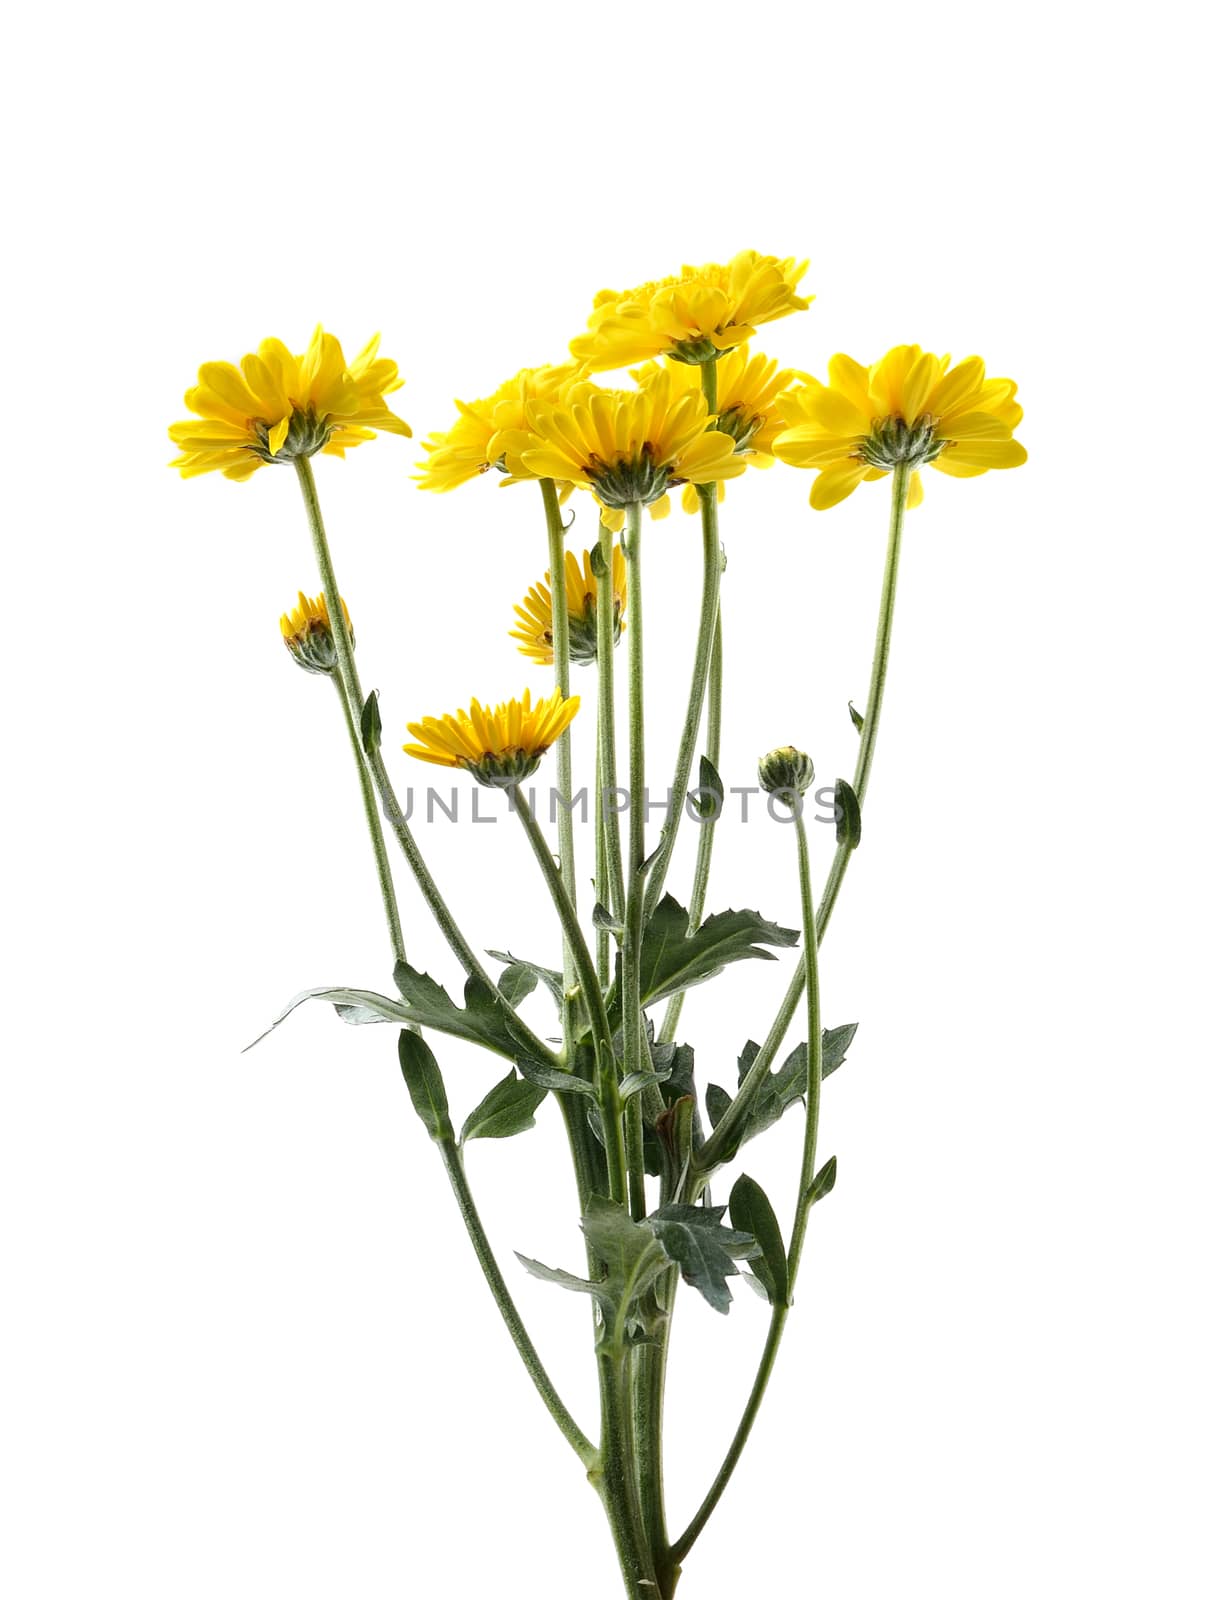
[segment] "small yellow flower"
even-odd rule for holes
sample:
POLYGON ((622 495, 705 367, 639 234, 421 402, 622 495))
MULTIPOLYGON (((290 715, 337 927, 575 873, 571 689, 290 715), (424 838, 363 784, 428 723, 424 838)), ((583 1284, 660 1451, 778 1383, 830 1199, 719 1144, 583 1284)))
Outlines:
MULTIPOLYGON (((325 594, 310 598, 300 591, 297 608, 281 617, 281 634, 292 657, 305 671, 332 676, 337 666, 337 656, 325 594)), ((352 646, 355 640, 349 613, 345 601, 339 598, 352 646)))
MULTIPOLYGON (((591 552, 584 551, 581 564, 572 551, 566 551, 565 574, 571 657, 574 662, 589 663, 597 659, 596 611, 598 582, 593 573, 591 552)), ((553 664, 553 643, 552 573, 547 572, 543 582, 532 587, 521 604, 515 607, 519 626, 508 635, 519 642, 520 653, 540 664, 553 664)), ((612 552, 611 583, 613 598, 613 640, 615 644, 625 627, 626 587, 626 565, 622 549, 617 545, 612 552)))
POLYGON ((571 342, 572 355, 591 372, 617 368, 665 355, 676 361, 696 364, 713 360, 752 337, 756 326, 807 308, 811 301, 795 292, 808 264, 742 250, 729 263, 682 267, 681 273, 625 291, 602 290, 596 297, 587 332, 571 342))
POLYGON ((419 743, 403 745, 405 752, 423 761, 450 768, 463 768, 486 786, 512 788, 534 773, 543 755, 571 723, 581 704, 578 696, 564 698, 558 691, 534 704, 527 689, 520 700, 513 699, 490 709, 473 700, 469 710, 408 724, 408 730, 419 743))
MULTIPOLYGON (((847 498, 861 481, 880 478, 903 460, 915 469, 926 464, 954 477, 973 477, 992 469, 1017 467, 1027 460, 1025 448, 1011 436, 1023 414, 1013 380, 986 378, 983 360, 972 356, 951 368, 949 356, 934 356, 915 345, 897 346, 869 369, 840 353, 830 360, 828 385, 815 380, 779 399, 778 407, 787 425, 773 443, 774 455, 790 465, 820 469, 809 496, 813 507, 824 510, 847 498)), ((908 506, 918 505, 924 495, 919 471, 911 471, 908 506)))
MULTIPOLYGON (((725 353, 717 365, 717 412, 713 427, 733 437, 736 453, 745 453, 748 464, 765 469, 773 465, 773 441, 786 425, 778 409, 778 400, 798 381, 810 381, 808 374, 794 369, 780 369, 776 360, 759 353, 751 354, 745 345, 725 353)), ((670 372, 676 388, 701 389, 700 369, 685 364, 669 368, 658 363, 649 363, 630 374, 644 388, 663 372, 670 372)), ((696 489, 688 484, 681 495, 684 510, 696 513, 700 504, 696 489)), ((725 495, 725 486, 721 481, 717 492, 720 502, 725 495)))
POLYGON ((411 428, 386 407, 384 396, 403 386, 395 363, 378 357, 378 334, 348 365, 338 340, 318 326, 306 352, 296 357, 277 339, 264 340, 257 353, 244 355, 239 368, 228 362, 208 362, 199 369, 199 384, 185 394, 185 404, 196 418, 171 425, 169 435, 183 453, 171 463, 185 478, 218 469, 228 478, 243 480, 264 465, 322 452, 338 456, 382 430, 409 438, 411 428))
POLYGON ((639 391, 602 390, 590 383, 575 384, 564 393, 557 405, 533 404, 527 410, 534 445, 521 453, 525 465, 533 474, 567 481, 591 489, 602 507, 620 512, 633 503, 650 504, 663 500, 669 488, 683 482, 706 483, 736 476, 745 471, 745 461, 736 455, 732 438, 708 428, 709 417, 703 396, 696 390, 677 391, 666 370, 639 391))
POLYGON ((456 401, 458 417, 447 433, 432 433, 422 443, 428 457, 416 479, 421 488, 444 493, 494 468, 506 474, 509 481, 535 476, 521 463, 520 452, 530 443, 525 410, 532 402, 553 402, 580 371, 573 363, 523 369, 486 398, 469 402, 456 401))

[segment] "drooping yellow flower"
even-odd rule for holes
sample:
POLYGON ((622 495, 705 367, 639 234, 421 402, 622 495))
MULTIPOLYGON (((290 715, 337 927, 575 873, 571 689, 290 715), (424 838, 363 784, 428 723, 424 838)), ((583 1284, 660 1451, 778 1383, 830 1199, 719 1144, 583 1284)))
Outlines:
POLYGON ((591 372, 622 367, 663 355, 692 365, 713 360, 750 338, 758 325, 806 308, 811 301, 795 292, 808 264, 742 250, 729 263, 682 267, 680 274, 624 291, 604 290, 597 293, 586 333, 571 342, 572 355, 591 372))
POLYGON ((408 730, 419 743, 403 745, 405 752, 423 761, 450 768, 463 768, 488 787, 511 788, 535 772, 543 755, 571 723, 581 704, 578 696, 565 698, 557 691, 534 704, 527 689, 520 700, 513 699, 490 709, 473 700, 468 713, 462 710, 439 718, 425 717, 420 722, 408 724, 408 730))
POLYGON ((952 368, 949 356, 935 356, 914 345, 897 346, 869 369, 840 353, 830 360, 828 385, 814 380, 779 399, 778 406, 787 426, 773 442, 774 455, 790 465, 820 469, 811 489, 811 506, 825 510, 849 496, 861 481, 881 478, 900 461, 911 465, 908 506, 918 505, 924 493, 918 468, 926 464, 954 477, 974 477, 989 470, 1017 467, 1026 461, 1025 447, 1011 436, 1023 414, 1013 380, 986 378, 983 360, 971 356, 952 368))
MULTIPOLYGON (((325 593, 311 599, 300 591, 296 608, 281 617, 281 634, 292 657, 305 671, 332 676, 337 666, 337 655, 325 593)), ((340 598, 342 613, 353 646, 354 638, 349 611, 344 600, 340 598)))
POLYGON ((530 443, 525 410, 532 402, 553 402, 581 371, 572 363, 523 369, 486 398, 469 402, 456 401, 458 417, 447 433, 431 433, 422 443, 428 457, 416 479, 421 488, 445 493, 494 468, 506 474, 509 481, 535 476, 521 463, 521 451, 530 443))
MULTIPOLYGON (((751 354, 746 346, 740 346, 724 354, 716 366, 717 406, 714 428, 731 436, 737 453, 744 453, 748 464, 766 469, 774 464, 773 441, 786 425, 778 409, 778 399, 798 381, 809 381, 808 374, 794 369, 780 369, 776 360, 759 353, 751 354)), ((700 369, 686 365, 670 367, 650 362, 631 374, 643 388, 665 371, 670 372, 675 387, 701 390, 700 369)), ((697 512, 700 502, 695 488, 687 484, 681 497, 685 511, 697 512)), ((718 493, 720 502, 725 492, 725 485, 720 482, 718 493)))
MULTIPOLYGON (((565 554, 565 575, 571 660, 587 664, 597 659, 596 613, 598 581, 593 572, 591 552, 583 551, 582 565, 571 550, 565 554)), ((519 626, 508 635, 519 642, 520 652, 533 661, 548 665, 554 661, 553 628, 552 573, 547 571, 544 581, 531 587, 522 603, 515 608, 519 626)), ((613 640, 615 645, 625 627, 626 587, 626 565, 622 549, 617 545, 612 552, 611 583, 613 598, 613 640)))
POLYGON ((726 434, 707 429, 710 416, 700 390, 677 389, 666 370, 638 391, 604 390, 588 382, 572 385, 555 405, 533 404, 527 410, 534 445, 521 453, 525 465, 533 474, 564 480, 591 489, 601 506, 617 514, 633 503, 648 505, 663 501, 669 488, 682 483, 710 483, 743 473, 746 461, 735 454, 734 441, 726 434))
POLYGON ((285 462, 320 452, 338 456, 382 430, 409 438, 410 427, 386 407, 384 396, 402 387, 395 363, 378 357, 379 334, 348 365, 338 340, 318 326, 304 355, 293 355, 281 341, 269 338, 237 365, 225 362, 205 363, 199 370, 199 384, 185 393, 185 404, 196 418, 171 425, 169 435, 183 453, 171 463, 184 478, 215 470, 241 481, 267 463, 285 462))

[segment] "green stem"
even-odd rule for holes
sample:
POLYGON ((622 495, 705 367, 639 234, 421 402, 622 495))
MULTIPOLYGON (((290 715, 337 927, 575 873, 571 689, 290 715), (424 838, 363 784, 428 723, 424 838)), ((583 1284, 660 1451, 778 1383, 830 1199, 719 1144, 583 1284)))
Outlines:
POLYGON ((822 1080, 822 1028, 818 968, 818 940, 806 830, 800 808, 795 815, 803 932, 803 969, 807 999, 808 1067, 804 1140, 797 1201, 788 1254, 788 1289, 786 1299, 773 1305, 768 1334, 745 1409, 722 1464, 706 1496, 689 1525, 673 1547, 673 1559, 683 1561, 717 1505, 741 1455, 759 1411, 778 1354, 802 1258, 810 1212, 815 1169, 822 1080))
MULTIPOLYGON (((889 531, 870 683, 853 785, 861 807, 868 789, 890 656, 891 637, 909 472, 903 463, 893 470, 889 531)), ((783 1043, 804 991, 805 973, 802 963, 792 978, 774 1022, 737 1096, 696 1158, 697 1170, 708 1174, 740 1125, 783 1043)), ((818 937, 822 943, 853 851, 847 843, 837 846, 821 900, 818 918, 818 937)))
MULTIPOLYGON (((622 957, 622 1031, 625 1074, 630 1075, 644 1071, 644 1029, 641 999, 641 950, 644 921, 645 881, 644 873, 646 800, 642 575, 642 506, 636 501, 626 509, 627 647, 629 698, 629 862, 622 957)), ((630 1138, 630 1191, 633 1210, 637 1218, 646 1214, 645 1185, 642 1156, 641 1102, 636 1095, 629 1109, 630 1138)))
MULTIPOLYGON (((565 700, 570 694, 570 642, 565 563, 565 531, 556 487, 552 479, 540 479, 540 485, 546 519, 550 576, 555 687, 565 700)), ((572 780, 571 734, 569 727, 560 735, 557 745, 558 826, 560 875, 571 905, 577 908, 573 818, 571 808, 572 780)), ((573 1007, 569 994, 575 982, 575 963, 569 940, 563 939, 564 998, 562 1007, 563 1051, 567 1061, 571 1057, 575 1032, 573 1007)))
POLYGON ((505 1282, 486 1234, 467 1180, 462 1155, 453 1139, 436 1141, 474 1252, 509 1333, 538 1393, 566 1439, 589 1471, 599 1467, 600 1453, 578 1426, 558 1394, 525 1327, 505 1282))
MULTIPOLYGON (((721 604, 716 620, 707 692, 706 756, 717 771, 721 755, 722 698, 723 681, 722 621, 721 604)), ((693 885, 689 905, 689 929, 694 932, 700 925, 705 909, 716 823, 721 812, 721 805, 700 822, 693 885)), ((659 1035, 661 1042, 674 1042, 687 991, 683 989, 669 1000, 659 1035)))
POLYGON ((626 1360, 619 1350, 604 1350, 598 1354, 602 1424, 599 1473, 596 1480, 608 1518, 629 1600, 660 1600, 661 1592, 656 1577, 656 1567, 644 1533, 634 1472, 631 1415, 626 1399, 626 1360))
MULTIPOLYGON (((382 812, 399 844, 431 912, 466 974, 477 977, 492 988, 496 988, 456 923, 424 861, 405 816, 400 807, 378 747, 366 751, 371 776, 380 799, 382 812)), ((340 596, 309 458, 297 457, 295 462, 323 587, 326 594, 340 596)), ((331 625, 338 661, 338 677, 356 726, 364 708, 364 699, 353 654, 352 643, 340 603, 331 609, 331 625)), ((504 1001, 523 1039, 541 1062, 557 1065, 554 1054, 504 1001)))
MULTIPOLYGON (((608 891, 601 891, 601 900, 620 921, 625 917, 625 897, 619 821, 616 806, 617 771, 614 678, 615 644, 613 622, 614 595, 612 585, 613 534, 601 521, 599 532, 599 556, 605 576, 597 578, 597 729, 600 789, 597 798, 598 827, 602 827, 607 860, 608 891)), ((632 626, 627 595, 625 624, 627 633, 632 626)))
MULTIPOLYGON (((335 677, 334 681, 348 733, 358 775, 366 820, 375 858, 379 886, 396 962, 405 962, 405 949, 394 885, 374 789, 368 771, 359 731, 353 716, 350 702, 340 680, 335 677)), ((327 594, 327 603, 331 608, 336 602, 327 594)))
POLYGON ((628 1196, 627 1171, 620 1095, 612 1049, 612 1030, 590 952, 551 852, 521 787, 509 790, 510 806, 519 817, 546 882, 564 934, 572 947, 576 973, 588 1012, 597 1064, 597 1086, 605 1138, 611 1198, 624 1205, 628 1196))
MULTIPOLYGON (((656 860, 649 875, 645 916, 649 917, 662 895, 686 800, 709 673, 718 612, 722 564, 722 553, 718 522, 717 484, 699 485, 703 546, 703 585, 698 635, 687 709, 678 748, 677 761, 656 860)), ((700 367, 704 395, 712 415, 717 403, 717 375, 715 362, 707 362, 700 367)))

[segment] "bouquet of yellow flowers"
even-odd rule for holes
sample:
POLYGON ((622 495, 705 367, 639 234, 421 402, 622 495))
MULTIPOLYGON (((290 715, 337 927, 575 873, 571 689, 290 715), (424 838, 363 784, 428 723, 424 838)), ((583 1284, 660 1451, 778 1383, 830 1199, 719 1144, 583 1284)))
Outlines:
POLYGON ((405 753, 497 790, 525 833, 562 934, 561 971, 503 954, 493 975, 457 923, 424 859, 386 763, 378 693, 365 694, 316 490, 312 456, 339 455, 382 432, 411 436, 385 400, 402 382, 373 339, 354 360, 320 327, 303 355, 270 338, 238 364, 206 363, 185 400, 192 417, 170 428, 184 478, 214 470, 242 481, 265 466, 290 465, 302 494, 322 591, 282 617, 283 640, 300 668, 333 680, 352 751, 392 949, 395 995, 360 988, 311 990, 294 1000, 323 999, 346 1021, 396 1024, 399 1062, 413 1107, 436 1146, 483 1274, 529 1376, 604 1507, 628 1595, 670 1600, 688 1555, 722 1496, 755 1422, 790 1314, 813 1208, 833 1190, 837 1164, 817 1152, 822 1082, 844 1062, 855 1028, 823 1024, 817 954, 860 837, 886 682, 905 511, 922 502, 922 467, 964 478, 1023 463, 1015 383, 987 376, 984 364, 899 345, 870 366, 836 354, 824 382, 753 350, 757 328, 805 309, 804 263, 747 252, 624 291, 601 291, 566 363, 523 369, 484 399, 460 403, 452 427, 425 439, 419 486, 444 493, 492 472, 539 489, 549 568, 518 605, 512 637, 529 661, 553 666, 553 690, 408 721, 405 753), (719 771, 723 695, 721 506, 727 481, 776 462, 812 470, 811 507, 826 511, 864 483, 890 477, 889 530, 869 691, 862 712, 849 707, 859 739, 853 774, 832 784, 836 848, 820 895, 814 893, 803 805, 815 775, 810 755, 788 744, 759 757, 758 780, 771 809, 794 823, 802 927, 785 929, 749 909, 706 913, 715 827, 726 792, 719 771), (549 1094, 560 1108, 573 1165, 586 1258, 575 1271, 519 1257, 527 1272, 591 1299, 600 1406, 598 1428, 585 1433, 553 1385, 490 1246, 467 1179, 463 1151, 469 1141, 524 1133, 549 1094), (682 1281, 724 1313, 740 1271, 769 1305, 769 1331, 736 1434, 687 1528, 669 1529, 662 1481, 665 1380, 672 1309, 682 1281), (702 528, 701 604, 689 693, 658 838, 648 837, 645 756, 643 516, 666 517, 674 490, 702 528), (734 1093, 696 1080, 694 1049, 679 1039, 683 995, 734 963, 800 947, 786 994, 761 1043, 744 1046, 734 1093), (760 1184, 737 1175, 726 1205, 710 1204, 710 1182, 792 1107, 803 1105, 804 1128, 795 1213, 785 1230, 760 1184), (572 663, 595 668, 594 904, 578 894, 570 726, 581 705, 571 690, 572 663), (388 838, 392 836, 466 978, 459 1000, 409 963, 394 886, 388 838), (446 1035, 474 1043, 507 1063, 505 1074, 455 1131, 434 1041, 446 1035), (555 747, 556 855, 524 786, 555 747), (667 886, 683 819, 698 829, 693 879, 682 901, 667 886), (580 554, 566 548, 565 501, 594 505, 598 537, 580 554), (540 988, 553 997, 562 1037, 546 1041, 521 1016, 521 1002, 540 988), (613 656, 623 640, 629 693, 624 761, 619 760, 613 656), (806 1036, 777 1064, 801 1005, 806 1036), (628 385, 608 388, 596 375, 629 368, 628 385))

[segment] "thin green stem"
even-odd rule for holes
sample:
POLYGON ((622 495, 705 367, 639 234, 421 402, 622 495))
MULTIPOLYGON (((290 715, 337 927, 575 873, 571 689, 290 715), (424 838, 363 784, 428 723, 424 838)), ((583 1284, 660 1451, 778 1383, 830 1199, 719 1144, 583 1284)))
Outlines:
POLYGON ((634 1470, 631 1414, 626 1395, 626 1360, 619 1350, 602 1350, 598 1356, 602 1425, 599 1471, 595 1478, 606 1510, 629 1600, 659 1600, 661 1593, 657 1580, 655 1563, 644 1532, 634 1470))
POLYGON ((620 1094, 612 1048, 612 1031, 591 955, 552 854, 521 788, 509 790, 511 808, 519 817, 544 878, 563 931, 571 945, 577 978, 587 1007, 597 1063, 597 1085, 608 1163, 610 1198, 624 1204, 628 1195, 627 1169, 620 1094))
MULTIPOLYGON (((619 920, 625 916, 625 894, 619 821, 616 804, 617 774, 615 698, 614 691, 614 598, 612 580, 613 534, 602 521, 599 530, 599 558, 604 576, 597 579, 597 708, 598 772, 597 821, 603 832, 607 869, 607 891, 601 890, 601 900, 619 920)), ((629 617, 628 596, 625 623, 627 633, 633 625, 629 617)))
POLYGON ((805 1127, 798 1193, 788 1253, 788 1289, 786 1299, 773 1305, 769 1329, 747 1403, 722 1464, 708 1492, 689 1525, 673 1547, 673 1557, 678 1563, 686 1556, 717 1505, 741 1455, 759 1411, 778 1354, 802 1258, 812 1203, 822 1082, 822 1029, 818 970, 818 939, 805 823, 800 810, 795 812, 803 934, 803 969, 807 999, 808 1057, 805 1127))
MULTIPOLYGON (((721 603, 716 621, 707 692, 706 756, 717 772, 721 755, 722 698, 723 682, 722 618, 721 603)), ((693 931, 699 928, 705 909, 716 824, 721 811, 721 804, 699 821, 698 844, 693 883, 689 904, 689 929, 693 931)), ((659 1035, 660 1041, 669 1043, 675 1040, 687 990, 682 990, 669 1000, 659 1035)))
MULTIPOLYGON (((909 474, 906 464, 893 469, 889 531, 870 683, 853 783, 861 807, 868 789, 889 663, 898 571, 909 474)), ((695 1159, 698 1171, 709 1173, 738 1130, 780 1049, 804 991, 805 972, 801 963, 791 980, 776 1017, 736 1097, 695 1159)), ((821 899, 818 917, 818 938, 823 941, 852 853, 847 842, 837 846, 821 899)))
MULTIPOLYGON (((427 904, 447 942, 468 976, 476 976, 493 989, 494 984, 460 930, 427 867, 396 796, 378 746, 366 750, 368 766, 380 800, 382 814, 397 839, 427 904)), ((309 458, 299 457, 295 461, 324 593, 340 596, 309 458)), ((356 726, 363 710, 364 699, 354 658, 351 638, 340 603, 331 609, 330 621, 338 660, 338 676, 356 726)), ((525 1043, 538 1060, 554 1066, 557 1058, 504 1000, 525 1043)))
MULTIPOLYGON (((539 480, 546 518, 550 578, 555 689, 566 699, 570 694, 570 639, 565 567, 565 532, 557 491, 552 479, 539 480)), ((571 733, 568 727, 557 741, 557 767, 559 864, 562 881, 572 906, 577 907, 573 817, 571 807, 572 777, 571 733)), ((562 1012, 564 1057, 570 1060, 575 1032, 573 1006, 569 998, 563 998, 562 1012)), ((563 940, 564 988, 568 996, 575 982, 574 956, 568 939, 563 940)))
MULTIPOLYGON (((626 508, 627 644, 629 700, 629 857, 622 962, 622 1023, 624 1070, 627 1076, 643 1071, 645 1054, 641 994, 641 950, 644 921, 645 881, 644 877, 646 800, 642 570, 642 506, 637 502, 626 508)), ((646 1214, 644 1174, 642 1160, 641 1102, 636 1097, 628 1112, 632 1133, 629 1146, 631 1207, 639 1217, 646 1214)))
MULTIPOLYGON (((375 793, 368 771, 359 731, 353 716, 350 703, 340 681, 336 677, 334 681, 349 737, 358 776, 366 820, 375 858, 378 881, 395 960, 399 962, 405 961, 405 949, 396 895, 375 793)), ((335 601, 327 595, 327 604, 333 606, 335 601)))
POLYGON ((464 1223, 476 1256, 504 1322, 538 1393, 566 1439, 589 1471, 599 1466, 599 1452, 579 1427, 558 1394, 524 1324, 504 1279, 480 1218, 465 1172, 462 1153, 453 1139, 436 1141, 464 1223))
MULTIPOLYGON (((703 582, 699 626, 689 696, 660 844, 648 879, 645 916, 650 917, 662 894, 684 810, 708 680, 719 604, 722 563, 722 551, 718 523, 717 483, 698 486, 701 509, 703 552, 703 582)), ((701 364, 703 392, 712 415, 717 405, 716 362, 701 364)))

